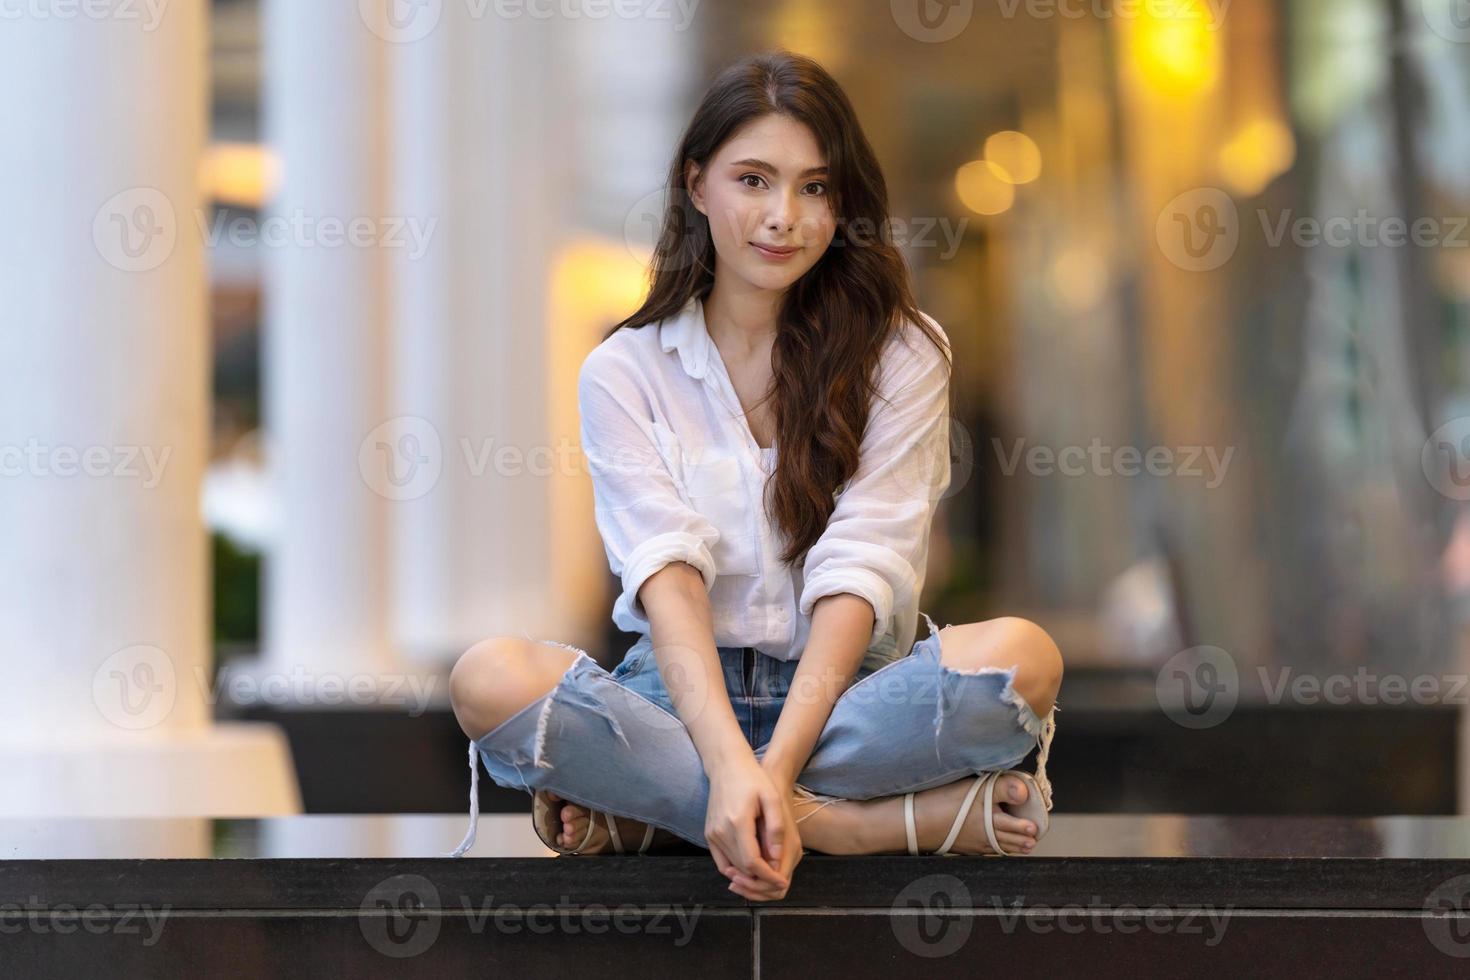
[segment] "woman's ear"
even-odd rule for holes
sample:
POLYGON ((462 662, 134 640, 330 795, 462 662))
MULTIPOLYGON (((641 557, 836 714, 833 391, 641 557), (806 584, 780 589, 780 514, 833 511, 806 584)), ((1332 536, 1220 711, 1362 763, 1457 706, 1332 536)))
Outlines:
POLYGON ((701 185, 702 171, 698 163, 692 160, 687 162, 685 169, 685 189, 692 203, 699 212, 707 217, 707 212, 704 204, 701 185))

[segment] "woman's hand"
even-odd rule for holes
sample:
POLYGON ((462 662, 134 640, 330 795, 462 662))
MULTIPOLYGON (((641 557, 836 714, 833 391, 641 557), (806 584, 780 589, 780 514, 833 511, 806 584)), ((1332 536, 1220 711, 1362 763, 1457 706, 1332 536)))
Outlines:
POLYGON ((803 852, 796 827, 789 786, 785 792, 749 752, 734 757, 710 773, 710 792, 704 833, 717 868, 732 881, 731 890, 751 900, 783 899, 790 885, 790 873, 803 852))
POLYGON ((763 882, 750 879, 738 873, 732 878, 733 890, 747 899, 762 901, 779 900, 786 896, 794 869, 805 854, 794 809, 793 790, 791 783, 781 776, 763 768, 775 786, 781 805, 781 823, 774 825, 762 819, 758 831, 763 853, 771 867, 787 882, 786 888, 774 889, 763 882))

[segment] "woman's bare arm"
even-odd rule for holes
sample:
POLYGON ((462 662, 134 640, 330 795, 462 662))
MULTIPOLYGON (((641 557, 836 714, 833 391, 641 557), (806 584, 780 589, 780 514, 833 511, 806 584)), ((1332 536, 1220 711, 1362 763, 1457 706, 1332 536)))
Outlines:
POLYGON ((847 592, 822 597, 814 606, 809 641, 802 654, 770 743, 761 763, 786 789, 793 785, 812 753, 837 699, 851 684, 867 651, 874 622, 874 608, 865 600, 847 592))
POLYGON ((707 773, 728 760, 732 753, 754 754, 739 728, 724 680, 724 675, 714 640, 709 598, 698 570, 686 562, 672 562, 648 578, 637 594, 650 622, 653 651, 665 685, 698 750, 707 773))

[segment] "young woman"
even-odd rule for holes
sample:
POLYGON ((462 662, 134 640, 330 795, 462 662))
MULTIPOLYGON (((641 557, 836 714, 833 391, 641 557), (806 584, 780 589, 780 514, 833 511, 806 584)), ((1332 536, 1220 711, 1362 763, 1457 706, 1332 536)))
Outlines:
POLYGON ((472 773, 481 760, 497 783, 533 793, 538 834, 562 853, 645 851, 681 839, 706 848, 737 894, 756 900, 783 898, 805 848, 825 853, 1028 853, 1046 828, 1051 801, 1045 770, 1063 661, 1047 633, 1014 617, 936 628, 915 644, 932 518, 949 480, 949 344, 941 327, 915 307, 904 262, 889 238, 885 181, 843 91, 812 59, 779 51, 746 59, 726 69, 707 91, 675 154, 648 299, 586 358, 579 375, 582 445, 591 465, 597 521, 614 574, 622 577, 612 619, 641 638, 611 673, 575 647, 515 637, 485 639, 463 655, 450 677, 454 710, 469 738, 472 773), (1040 744, 1036 778, 1008 769, 1040 744))

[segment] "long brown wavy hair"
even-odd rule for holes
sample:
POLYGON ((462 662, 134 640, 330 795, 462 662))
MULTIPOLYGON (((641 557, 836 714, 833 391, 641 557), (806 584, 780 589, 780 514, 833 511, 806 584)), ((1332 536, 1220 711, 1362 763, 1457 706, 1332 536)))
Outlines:
POLYGON ((714 285, 715 251, 708 220, 691 202, 684 182, 690 161, 698 164, 703 175, 716 152, 742 125, 768 114, 783 114, 810 127, 828 165, 829 198, 837 222, 834 238, 818 262, 788 289, 780 306, 772 354, 773 384, 761 402, 773 397, 779 455, 764 503, 788 542, 780 557, 787 565, 797 561, 820 538, 836 505, 833 493, 857 471, 872 397, 878 394, 875 375, 886 342, 905 319, 918 326, 942 352, 945 346, 917 309, 904 260, 891 240, 885 179, 846 95, 829 73, 813 60, 781 49, 744 58, 723 70, 709 87, 682 137, 668 173, 666 209, 650 269, 650 291, 638 310, 607 332, 640 327, 678 314, 692 298, 705 299, 714 285))

